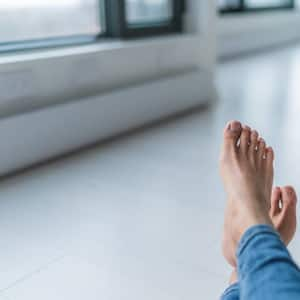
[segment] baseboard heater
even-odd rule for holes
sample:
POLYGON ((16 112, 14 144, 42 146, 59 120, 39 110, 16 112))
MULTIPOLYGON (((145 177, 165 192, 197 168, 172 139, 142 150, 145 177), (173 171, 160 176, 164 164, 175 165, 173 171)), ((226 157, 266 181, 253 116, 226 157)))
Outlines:
POLYGON ((196 70, 191 72, 162 79, 96 96, 85 98, 79 101, 71 102, 1 119, 0 124, 1 145, 0 150, 0 176, 58 156, 137 127, 163 118, 202 104, 206 102, 211 98, 214 91, 212 75, 202 71, 196 70))

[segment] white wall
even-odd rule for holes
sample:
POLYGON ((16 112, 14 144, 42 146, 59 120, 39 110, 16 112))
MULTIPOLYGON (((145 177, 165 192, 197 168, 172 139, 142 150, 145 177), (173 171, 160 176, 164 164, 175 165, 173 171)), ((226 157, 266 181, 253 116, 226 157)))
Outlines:
POLYGON ((231 14, 219 16, 217 24, 217 49, 218 57, 232 57, 236 55, 266 48, 281 45, 300 40, 300 13, 297 9, 296 11, 278 11, 242 14, 231 14))
POLYGON ((146 84, 120 90, 101 96, 86 97, 84 101, 74 102, 8 118, 4 119, 0 122, 0 135, 2 139, 0 150, 0 174, 4 174, 21 167, 26 166, 81 147, 85 145, 91 144, 100 139, 104 139, 120 132, 163 117, 169 114, 177 113, 187 108, 199 105, 199 90, 205 100, 210 97, 208 87, 212 81, 200 72, 196 71, 163 80, 156 80, 146 84), (139 99, 142 92, 143 98, 139 99))
POLYGON ((199 47, 197 50, 200 55, 201 52, 201 58, 200 65, 205 68, 213 72, 215 71, 216 59, 216 41, 217 25, 216 0, 203 0, 199 1, 189 0, 187 2, 188 12, 186 16, 186 31, 195 34, 199 37, 199 47))
POLYGON ((79 101, 90 95, 99 95, 129 86, 141 84, 154 79, 168 77, 201 67, 202 55, 198 50, 200 39, 194 35, 175 36, 127 42, 112 41, 81 47, 20 55, 13 57, 0 58, 0 89, 2 93, 0 103, 0 118, 68 102, 79 101))

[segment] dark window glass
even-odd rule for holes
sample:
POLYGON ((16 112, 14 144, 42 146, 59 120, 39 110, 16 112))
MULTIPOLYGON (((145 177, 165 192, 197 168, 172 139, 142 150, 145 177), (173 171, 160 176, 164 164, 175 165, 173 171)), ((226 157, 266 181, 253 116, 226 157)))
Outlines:
POLYGON ((220 9, 222 10, 226 10, 239 9, 240 7, 240 0, 219 0, 218 3, 220 9))

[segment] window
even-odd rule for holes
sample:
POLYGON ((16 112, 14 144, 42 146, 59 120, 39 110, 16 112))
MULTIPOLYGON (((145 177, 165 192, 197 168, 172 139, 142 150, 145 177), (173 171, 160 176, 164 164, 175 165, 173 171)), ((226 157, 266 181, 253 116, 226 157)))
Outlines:
POLYGON ((126 0, 126 20, 129 25, 143 24, 148 23, 170 22, 173 16, 173 5, 172 1, 168 0, 126 0))
POLYGON ((138 37, 157 34, 176 32, 181 31, 182 25, 183 0, 21 0, 0 0, 0 51, 19 50, 44 46, 63 45, 67 44, 91 42, 100 37, 108 36, 125 38, 132 37, 138 37))
POLYGON ((262 11, 278 9, 293 9, 295 6, 295 1, 293 0, 219 0, 218 4, 219 6, 219 10, 224 13, 229 12, 241 12, 262 11))
POLYGON ((111 27, 111 33, 113 36, 117 36, 125 38, 137 37, 141 37, 158 34, 162 34, 176 32, 180 32, 182 29, 182 18, 184 10, 184 0, 112 0, 107 2, 108 10, 110 14, 110 19, 113 24, 111 27), (118 10, 118 14, 114 13, 118 10))
POLYGON ((100 34, 104 31, 104 20, 100 20, 101 14, 95 13, 103 9, 98 0, 24 0, 1 0, 0 5, 0 43, 22 42, 31 41, 42 39, 58 38, 76 36, 94 36, 100 34))

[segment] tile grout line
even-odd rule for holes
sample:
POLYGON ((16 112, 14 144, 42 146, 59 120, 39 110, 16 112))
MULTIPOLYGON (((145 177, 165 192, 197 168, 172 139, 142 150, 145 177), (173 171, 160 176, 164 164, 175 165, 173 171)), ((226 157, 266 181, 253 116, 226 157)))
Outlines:
MULTIPOLYGON (((5 293, 12 288, 21 283, 33 277, 37 274, 47 269, 54 264, 59 262, 63 260, 67 255, 62 255, 58 257, 57 257, 54 259, 45 264, 31 272, 16 280, 15 281, 4 288, 0 289, 0 297, 7 297, 3 294, 5 293)), ((3 300, 5 300, 4 298, 3 300)), ((8 298, 7 300, 9 300, 8 298)))

